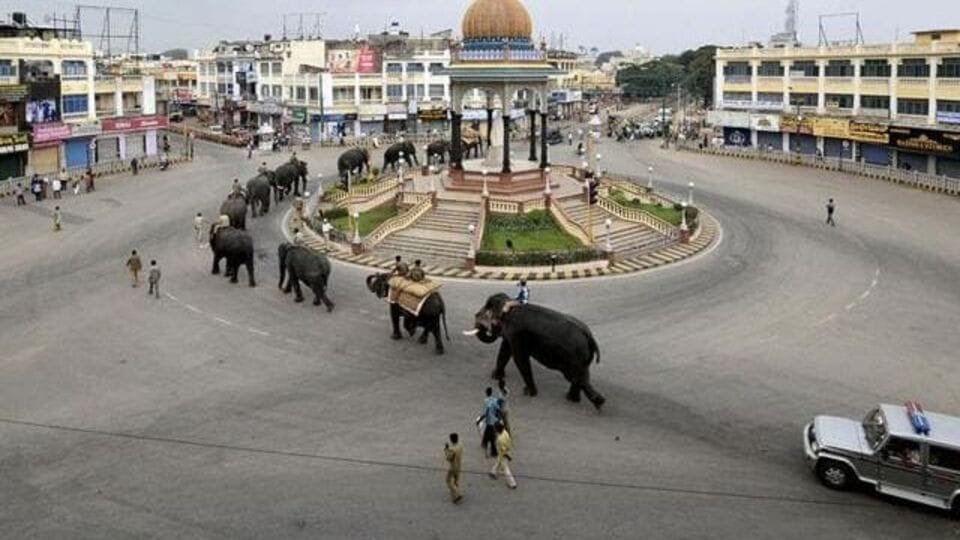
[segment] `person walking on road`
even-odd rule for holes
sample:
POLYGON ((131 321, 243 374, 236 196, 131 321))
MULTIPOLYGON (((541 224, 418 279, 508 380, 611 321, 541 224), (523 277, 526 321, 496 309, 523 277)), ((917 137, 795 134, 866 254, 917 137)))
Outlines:
POLYGON ((42 181, 35 175, 31 181, 31 191, 34 195, 35 199, 35 202, 42 202, 42 192, 43 188, 42 185, 42 181))
POLYGON ((836 225, 834 218, 836 207, 834 199, 830 198, 826 206, 827 214, 826 224, 833 226, 837 226, 836 225))
POLYGON ((135 156, 131 161, 131 169, 132 173, 134 176, 138 175, 139 169, 139 162, 138 160, 135 156))
POLYGON ((456 432, 449 435, 449 440, 444 446, 445 459, 447 463, 446 484, 450 493, 451 499, 454 504, 462 502, 463 496, 460 490, 460 480, 462 465, 463 447, 459 440, 459 436, 456 432))
POLYGON ((151 260, 148 278, 149 287, 148 296, 153 295, 158 299, 160 298, 159 289, 159 284, 161 277, 161 271, 155 260, 151 260))
POLYGON ((53 231, 58 232, 62 230, 62 214, 59 206, 56 206, 53 213, 53 231))
POLYGON ((485 449, 489 457, 497 457, 496 433, 495 427, 501 420, 500 416, 499 399, 493 395, 493 388, 487 387, 485 391, 484 409, 482 414, 483 424, 483 430, 481 442, 481 446, 485 449))
POLYGON ((142 261, 136 250, 133 250, 131 255, 126 262, 126 266, 131 275, 133 288, 137 288, 139 285, 139 274, 142 269, 142 261))
POLYGON ((201 212, 198 212, 194 219, 193 225, 195 237, 198 244, 203 244, 203 217, 201 212))
POLYGON ((497 455, 493 466, 488 475, 495 480, 502 475, 506 482, 508 488, 512 489, 516 489, 517 485, 509 464, 512 460, 512 439, 502 423, 497 423, 495 428, 496 432, 496 437, 497 455))
POLYGON ((52 184, 53 196, 54 199, 61 199, 62 197, 61 193, 63 188, 63 184, 59 177, 54 179, 52 184))
POLYGON ((23 184, 18 182, 15 188, 16 202, 18 207, 20 206, 24 206, 27 204, 25 200, 23 184))
POLYGON ((248 160, 252 159, 253 152, 254 150, 254 142, 251 138, 247 146, 247 158, 248 160))

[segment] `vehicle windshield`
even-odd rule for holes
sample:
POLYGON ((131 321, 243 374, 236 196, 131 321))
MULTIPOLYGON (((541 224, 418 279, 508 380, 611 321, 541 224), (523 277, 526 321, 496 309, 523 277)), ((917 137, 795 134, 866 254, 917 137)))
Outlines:
POLYGON ((866 439, 874 451, 885 438, 887 433, 886 421, 882 412, 879 408, 870 411, 863 420, 863 427, 866 439))

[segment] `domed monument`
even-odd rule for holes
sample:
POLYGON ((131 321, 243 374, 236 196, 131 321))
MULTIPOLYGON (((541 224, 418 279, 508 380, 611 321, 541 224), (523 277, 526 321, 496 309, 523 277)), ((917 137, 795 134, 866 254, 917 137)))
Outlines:
POLYGON ((450 66, 444 73, 450 76, 451 84, 452 145, 450 175, 453 189, 507 194, 543 188, 548 161, 546 138, 547 132, 546 98, 548 77, 561 73, 546 62, 546 52, 536 48, 532 39, 533 22, 521 0, 472 0, 462 19, 462 40, 453 53, 450 66), (510 141, 511 125, 526 118, 529 129, 529 159, 511 160, 510 141), (486 122, 486 140, 480 140, 479 130, 464 129, 465 114, 472 123, 486 122), (486 107, 466 108, 464 100, 479 90, 486 107), (485 155, 464 156, 463 148, 479 147, 485 155))

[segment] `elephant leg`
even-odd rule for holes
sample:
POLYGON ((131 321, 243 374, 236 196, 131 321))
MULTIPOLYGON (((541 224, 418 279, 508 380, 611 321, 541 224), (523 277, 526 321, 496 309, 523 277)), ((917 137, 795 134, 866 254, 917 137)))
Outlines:
POLYGON ((215 253, 214 256, 213 260, 213 264, 211 274, 216 275, 220 273, 220 262, 221 256, 215 253))
POLYGON ((418 324, 417 325, 418 319, 412 316, 403 316, 403 325, 409 336, 412 337, 415 335, 418 324))
POLYGON ((432 333, 434 337, 436 346, 435 345, 435 350, 436 354, 444 354, 444 345, 441 336, 441 326, 440 321, 438 316, 437 320, 432 329, 432 333))
MULTIPOLYGON (((256 287, 254 272, 254 262, 252 256, 247 259, 245 263, 246 270, 248 275, 249 287, 256 287)), ((236 272, 238 269, 235 272, 235 279, 236 277, 236 272)))
POLYGON ((418 340, 418 344, 424 345, 428 343, 429 334, 433 330, 428 326, 424 326, 422 334, 418 340))
POLYGON ((588 367, 584 367, 583 372, 578 383, 578 387, 582 389, 584 393, 597 410, 600 410, 605 403, 606 399, 598 392, 593 388, 590 382, 589 369, 588 367))
POLYGON ((566 399, 574 403, 579 403, 581 399, 581 387, 576 382, 572 382, 566 396, 566 399))
POLYGON ((316 296, 315 305, 319 305, 321 301, 326 308, 328 313, 333 311, 335 305, 327 296, 324 287, 319 287, 314 290, 316 296))
POLYGON ((519 347, 513 351, 514 361, 525 383, 524 394, 532 397, 537 395, 538 391, 532 373, 529 352, 519 347))
POLYGON ((304 299, 301 288, 300 280, 296 275, 292 274, 290 280, 292 283, 295 294, 295 303, 303 303, 304 299))
POLYGON ((506 340, 502 340, 498 354, 496 366, 491 375, 492 378, 496 380, 500 380, 505 378, 505 368, 507 364, 512 356, 512 350, 509 344, 506 340))
POLYGON ((402 337, 399 327, 400 319, 400 308, 395 304, 390 304, 390 314, 393 332, 391 337, 395 340, 399 340, 403 338, 402 337))
POLYGON ((231 283, 238 283, 238 268, 239 264, 235 262, 228 259, 227 265, 226 276, 229 277, 231 283))

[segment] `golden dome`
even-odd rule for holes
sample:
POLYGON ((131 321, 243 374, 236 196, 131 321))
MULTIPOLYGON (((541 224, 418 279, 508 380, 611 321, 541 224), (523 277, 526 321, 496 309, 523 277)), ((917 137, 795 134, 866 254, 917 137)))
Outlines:
POLYGON ((462 23, 463 39, 502 38, 517 38, 530 39, 532 35, 532 19, 520 0, 474 0, 465 13, 462 23))

